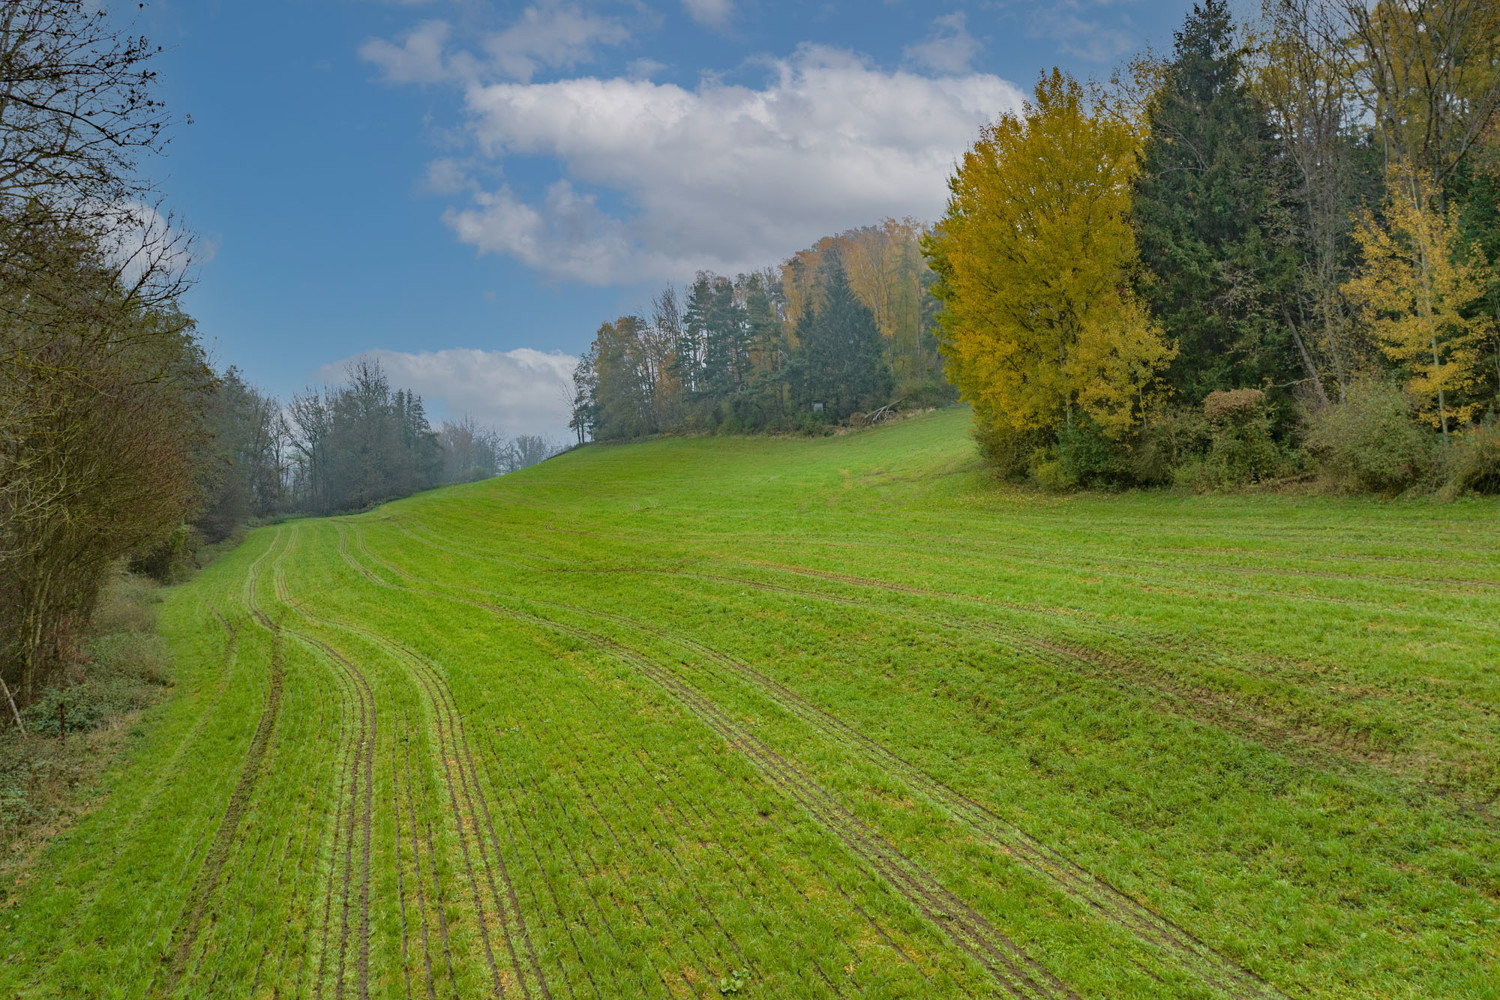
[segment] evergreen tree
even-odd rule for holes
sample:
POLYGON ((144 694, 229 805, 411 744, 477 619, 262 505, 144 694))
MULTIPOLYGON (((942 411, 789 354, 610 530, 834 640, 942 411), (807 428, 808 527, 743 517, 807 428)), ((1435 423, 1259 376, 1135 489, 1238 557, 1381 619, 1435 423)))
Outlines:
POLYGON ((800 381, 803 404, 822 403, 829 419, 841 420, 863 408, 883 402, 892 389, 893 375, 884 358, 884 341, 871 310, 856 298, 838 254, 833 254, 824 262, 823 307, 804 316, 798 327, 800 381))
POLYGON ((1243 83, 1243 59, 1225 0, 1209 0, 1193 9, 1176 38, 1173 60, 1165 69, 1162 87, 1148 113, 1149 131, 1133 206, 1140 256, 1146 272, 1141 291, 1150 311, 1180 348, 1167 380, 1192 403, 1200 402, 1210 391, 1282 380, 1299 367, 1280 309, 1296 278, 1296 259, 1288 240, 1277 147, 1264 108, 1243 83))

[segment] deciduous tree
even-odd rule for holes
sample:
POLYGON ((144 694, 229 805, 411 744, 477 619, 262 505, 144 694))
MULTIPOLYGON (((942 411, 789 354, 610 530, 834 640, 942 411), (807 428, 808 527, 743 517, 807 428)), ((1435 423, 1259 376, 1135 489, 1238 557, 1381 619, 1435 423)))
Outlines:
POLYGON ((982 421, 1019 430, 1053 430, 1084 412, 1111 434, 1122 434, 1138 419, 1140 402, 1175 353, 1131 289, 1137 250, 1128 217, 1132 183, 1137 172, 1140 138, 1128 124, 1086 106, 1082 89, 1073 79, 1056 70, 1039 81, 1034 98, 1019 115, 1007 114, 985 128, 951 180, 948 212, 923 247, 939 278, 934 290, 944 307, 939 315, 949 376, 982 421))

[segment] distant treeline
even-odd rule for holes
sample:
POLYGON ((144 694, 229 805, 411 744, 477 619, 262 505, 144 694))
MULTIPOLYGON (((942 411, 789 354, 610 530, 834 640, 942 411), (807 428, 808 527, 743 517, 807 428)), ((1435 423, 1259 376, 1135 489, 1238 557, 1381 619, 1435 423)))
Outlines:
POLYGON ((216 381, 208 410, 209 443, 200 465, 202 508, 193 522, 209 542, 228 536, 237 526, 283 514, 302 513, 323 514, 356 510, 441 485, 479 480, 526 467, 554 454, 558 448, 540 436, 524 435, 509 439, 467 417, 432 427, 420 395, 392 386, 379 361, 358 361, 350 366, 345 383, 296 394, 285 407, 245 382, 238 371, 230 369, 216 381))
POLYGON ((1397 492, 1408 489, 1500 490, 1500 119, 1500 3, 1488 0, 1267 0, 1261 22, 1239 31, 1224 0, 1208 0, 1188 13, 1169 57, 1137 56, 1106 86, 1084 87, 1057 70, 1043 76, 1030 103, 985 128, 952 179, 949 211, 923 243, 935 272, 946 371, 975 410, 977 434, 986 453, 1003 472, 1054 487, 1180 484, 1204 489, 1315 475, 1341 489, 1397 492))
POLYGON ((776 267, 731 278, 703 271, 684 292, 670 285, 656 297, 646 315, 628 315, 602 325, 576 371, 573 426, 579 441, 628 439, 664 432, 814 429, 879 409, 898 399, 911 406, 929 405, 954 398, 942 374, 930 286, 935 278, 921 255, 923 228, 914 221, 890 221, 825 239, 776 267))

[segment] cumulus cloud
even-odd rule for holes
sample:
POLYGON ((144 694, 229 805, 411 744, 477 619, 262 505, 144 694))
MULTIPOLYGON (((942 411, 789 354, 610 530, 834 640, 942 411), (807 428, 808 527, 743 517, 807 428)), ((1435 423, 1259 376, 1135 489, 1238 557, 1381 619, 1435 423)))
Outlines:
POLYGON ((691 18, 696 22, 707 27, 720 28, 726 27, 735 12, 732 0, 683 0, 683 6, 691 18))
POLYGON ((361 359, 376 359, 382 364, 393 386, 412 389, 424 398, 431 418, 438 420, 471 415, 476 421, 495 427, 502 435, 537 434, 560 443, 567 439, 572 389, 571 376, 578 359, 572 356, 523 348, 509 351, 454 349, 415 353, 375 350, 324 366, 315 373, 316 380, 331 383, 343 381, 349 363, 361 359))
POLYGON ((453 25, 441 20, 427 20, 400 37, 399 43, 381 39, 368 39, 359 49, 362 58, 378 67, 388 83, 476 82, 485 78, 501 78, 526 82, 543 69, 564 70, 593 61, 598 47, 622 45, 631 35, 620 21, 588 12, 576 4, 549 0, 525 8, 517 20, 505 29, 482 36, 477 53, 464 49, 450 49, 453 25))
POLYGON ((932 30, 924 40, 906 48, 903 53, 907 61, 940 74, 960 74, 968 72, 971 64, 981 51, 981 45, 967 30, 965 13, 960 11, 936 18, 932 24, 932 30))
POLYGON ((477 191, 467 205, 450 209, 444 219, 462 241, 484 252, 505 253, 558 278, 601 284, 684 277, 700 267, 732 272, 771 262, 823 235, 890 215, 937 218, 946 202, 945 178, 982 123, 1021 105, 1022 91, 997 76, 971 73, 934 78, 904 71, 886 72, 845 51, 809 46, 774 64, 763 87, 706 82, 692 90, 642 79, 572 79, 540 84, 473 84, 465 90, 473 135, 481 155, 499 161, 513 155, 538 155, 558 160, 564 177, 530 200, 510 187, 477 191))

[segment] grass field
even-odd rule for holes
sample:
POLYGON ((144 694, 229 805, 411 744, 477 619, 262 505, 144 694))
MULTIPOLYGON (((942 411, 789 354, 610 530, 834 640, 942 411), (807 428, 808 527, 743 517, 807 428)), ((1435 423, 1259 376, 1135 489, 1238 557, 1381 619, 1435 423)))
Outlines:
POLYGON ((819 440, 698 439, 580 450, 510 477, 410 498, 364 515, 267 527, 167 600, 161 622, 177 657, 173 696, 147 716, 128 767, 111 774, 97 807, 24 866, 0 909, 0 996, 41 997, 776 997, 1500 997, 1500 507, 1282 497, 1035 497, 994 484, 976 464, 963 412, 947 411, 878 430, 819 440))

